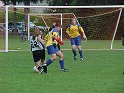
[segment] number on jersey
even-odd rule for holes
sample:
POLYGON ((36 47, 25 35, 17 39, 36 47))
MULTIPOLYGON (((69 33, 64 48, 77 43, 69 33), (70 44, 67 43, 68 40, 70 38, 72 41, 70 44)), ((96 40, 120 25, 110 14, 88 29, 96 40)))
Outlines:
POLYGON ((37 42, 38 41, 31 41, 31 47, 34 48, 39 46, 37 42))

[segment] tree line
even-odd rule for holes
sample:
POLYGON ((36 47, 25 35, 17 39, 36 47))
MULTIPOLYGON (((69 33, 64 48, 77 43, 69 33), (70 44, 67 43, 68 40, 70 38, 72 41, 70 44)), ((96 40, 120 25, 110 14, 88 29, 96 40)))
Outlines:
POLYGON ((68 5, 72 6, 70 5, 80 6, 84 6, 97 5, 123 5, 124 4, 124 0, 47 0, 47 3, 52 6, 54 5, 58 6, 62 5, 63 6, 67 5, 70 6, 68 5))
MULTIPOLYGON (((124 0, 46 0, 46 3, 50 6, 67 6, 65 5, 72 6, 70 5, 77 6, 83 6, 98 5, 122 5, 124 4, 124 0)), ((8 4, 16 5, 18 2, 18 4, 22 3, 26 6, 30 6, 30 3, 35 3, 35 4, 39 2, 40 1, 41 3, 45 0, 0 0, 1 1, 5 4, 3 5, 10 5, 8 4)), ((30 9, 28 8, 24 8, 24 12, 25 16, 24 15, 25 29, 26 27, 25 31, 27 31, 28 23, 27 25, 28 21, 28 17, 27 15, 30 11, 30 9)), ((13 8, 13 12, 14 10, 13 14, 14 28, 16 32, 16 25, 17 17, 16 19, 17 14, 16 13, 17 9, 15 8, 13 8)), ((52 12, 48 10, 48 11, 45 12, 52 12)), ((56 12, 57 12, 60 10, 58 9, 56 12)))

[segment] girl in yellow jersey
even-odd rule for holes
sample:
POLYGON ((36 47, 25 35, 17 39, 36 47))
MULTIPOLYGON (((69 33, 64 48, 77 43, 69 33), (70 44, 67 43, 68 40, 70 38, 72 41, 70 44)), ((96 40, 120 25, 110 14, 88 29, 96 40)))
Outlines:
POLYGON ((65 69, 64 64, 64 62, 63 53, 58 49, 57 44, 59 43, 61 46, 63 43, 59 37, 59 32, 60 28, 58 24, 56 24, 55 28, 54 28, 50 31, 48 35, 47 34, 45 38, 46 42, 46 47, 49 55, 51 55, 51 58, 47 60, 46 65, 47 63, 47 66, 51 64, 55 59, 56 61, 57 55, 59 58, 60 67, 61 71, 66 72, 69 70, 65 69))
POLYGON ((70 40, 72 48, 72 51, 74 56, 74 60, 78 59, 77 58, 76 49, 77 46, 80 56, 80 60, 83 60, 83 55, 81 46, 81 42, 80 31, 83 35, 83 38, 86 39, 86 36, 83 29, 80 24, 77 23, 76 19, 72 19, 72 23, 70 24, 66 30, 66 33, 70 36, 70 40))

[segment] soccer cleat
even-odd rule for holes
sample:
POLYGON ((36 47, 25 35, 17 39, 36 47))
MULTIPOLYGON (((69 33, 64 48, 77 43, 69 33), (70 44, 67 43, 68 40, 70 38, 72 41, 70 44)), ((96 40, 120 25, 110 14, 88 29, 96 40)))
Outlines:
POLYGON ((83 61, 85 59, 81 58, 80 57, 80 61, 83 61))
POLYGON ((77 57, 75 55, 74 57, 74 61, 76 61, 77 57))
POLYGON ((35 72, 38 72, 39 74, 39 71, 35 65, 33 68, 34 73, 35 72))
POLYGON ((41 74, 45 71, 44 70, 43 68, 39 70, 39 74, 41 74))
POLYGON ((61 71, 66 72, 70 71, 67 69, 61 69, 61 71))
POLYGON ((38 71, 39 69, 39 74, 43 73, 44 71, 43 67, 41 66, 37 67, 38 71))
POLYGON ((47 73, 47 65, 43 65, 42 68, 43 66, 44 73, 47 73))

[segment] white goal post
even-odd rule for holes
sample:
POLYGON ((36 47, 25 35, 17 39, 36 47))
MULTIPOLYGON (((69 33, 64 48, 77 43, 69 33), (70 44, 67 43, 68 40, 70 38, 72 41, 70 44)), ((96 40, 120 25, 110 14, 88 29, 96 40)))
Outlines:
MULTIPOLYGON (((118 18, 116 26, 112 40, 111 45, 111 49, 113 49, 113 43, 118 27, 118 26, 122 12, 122 10, 124 7, 124 5, 113 5, 109 6, 2 6, 5 7, 6 11, 5 9, 6 20, 5 23, 6 27, 5 40, 6 40, 5 43, 5 52, 8 52, 8 12, 9 8, 76 8, 74 9, 79 8, 87 8, 85 9, 94 8, 120 8, 120 12, 118 18)), ((62 20, 61 21, 62 23, 62 20)), ((62 31, 62 28, 61 29, 62 31)))
MULTIPOLYGON (((33 13, 29 13, 28 16, 28 41, 30 37, 30 24, 29 26, 30 22, 30 16, 41 16, 41 20, 42 19, 44 23, 47 28, 50 28, 47 24, 42 16, 45 15, 60 15, 60 20, 61 18, 60 23, 61 27, 63 24, 62 23, 62 13, 53 13, 45 14, 41 13, 39 14, 33 13)), ((61 41, 62 39, 62 27, 61 28, 61 32, 60 30, 61 36, 61 41)))
POLYGON ((47 15, 45 16, 50 15, 59 15, 60 16, 60 20, 61 30, 60 29, 61 36, 60 36, 62 41, 63 37, 62 39, 63 35, 62 31, 63 29, 62 30, 63 20, 63 15, 70 14, 74 16, 74 17, 77 21, 79 23, 75 14, 73 13, 48 13, 50 14, 46 13, 45 14, 43 13, 38 14, 34 13, 29 13, 28 16, 28 41, 30 37, 30 24, 29 26, 30 22, 30 16, 41 16, 41 20, 42 19, 44 23, 47 28, 50 28, 45 21, 43 16, 47 15))

